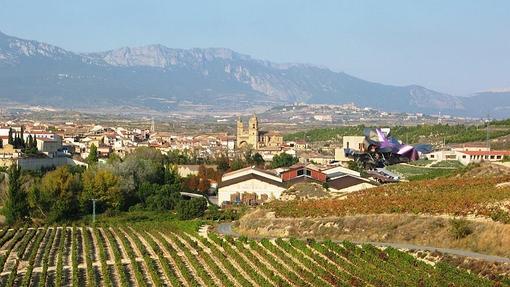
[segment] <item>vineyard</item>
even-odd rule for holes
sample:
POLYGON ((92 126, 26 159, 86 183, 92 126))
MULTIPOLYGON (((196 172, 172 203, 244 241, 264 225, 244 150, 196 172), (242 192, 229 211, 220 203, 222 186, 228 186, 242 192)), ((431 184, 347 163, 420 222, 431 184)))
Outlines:
MULTIPOLYGON (((255 241, 246 239, 221 238, 214 234, 204 237, 165 226, 123 225, 112 227, 95 227, 81 226, 4 229, 0 232, 0 286, 7 286, 302 286, 494 286, 494 282, 440 262, 433 265, 392 248, 380 249, 370 245, 355 245, 348 242, 336 243, 329 241, 322 242, 280 239, 255 241)), ((509 282, 499 282, 501 287, 509 282)))
POLYGON ((510 181, 510 176, 503 176, 482 178, 469 176, 465 176, 416 181, 382 186, 350 194, 342 199, 325 199, 302 201, 276 201, 264 206, 276 212, 277 217, 317 217, 338 216, 362 214, 381 214, 396 213, 423 214, 464 216, 473 215, 490 218, 499 221, 495 214, 508 214, 507 207, 510 196, 510 187, 504 186, 496 187, 510 181))

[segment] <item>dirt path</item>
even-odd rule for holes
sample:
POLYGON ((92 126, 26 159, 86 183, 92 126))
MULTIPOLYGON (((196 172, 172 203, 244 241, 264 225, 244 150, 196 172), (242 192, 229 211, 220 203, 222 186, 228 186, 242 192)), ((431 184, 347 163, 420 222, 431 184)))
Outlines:
MULTIPOLYGON (((443 248, 428 246, 424 246, 412 244, 404 243, 396 243, 364 241, 352 241, 353 243, 360 244, 371 244, 377 246, 387 247, 390 246, 397 249, 402 250, 420 250, 434 252, 438 252, 446 254, 454 255, 472 258, 481 260, 489 262, 510 263, 510 258, 500 256, 496 256, 479 253, 465 250, 448 248, 443 248)), ((224 235, 235 237, 240 236, 232 228, 232 223, 222 223, 215 229, 219 234, 224 235)), ((342 240, 333 240, 333 241, 341 244, 342 240)), ((269 239, 275 239, 272 237, 266 237, 269 239)), ((255 239, 261 239, 260 237, 255 239)))
POLYGON ((353 241, 353 243, 360 244, 370 244, 375 246, 388 247, 392 247, 401 250, 420 250, 433 252, 437 252, 454 255, 472 258, 490 262, 510 263, 510 258, 505 257, 488 255, 459 249, 441 248, 426 246, 421 246, 412 244, 402 243, 395 243, 373 242, 359 242, 353 241))

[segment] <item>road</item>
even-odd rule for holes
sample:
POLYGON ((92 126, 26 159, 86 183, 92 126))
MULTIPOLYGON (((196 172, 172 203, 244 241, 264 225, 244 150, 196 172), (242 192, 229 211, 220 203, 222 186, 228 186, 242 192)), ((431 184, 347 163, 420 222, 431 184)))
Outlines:
MULTIPOLYGON (((353 243, 361 244, 365 243, 383 247, 392 247, 398 249, 409 249, 428 251, 432 252, 436 251, 441 253, 460 256, 483 260, 483 261, 505 263, 510 263, 510 258, 483 254, 459 249, 442 248, 426 246, 423 246, 405 243, 398 243, 376 242, 355 242, 353 243)), ((240 235, 232 229, 232 223, 220 223, 216 228, 216 230, 219 234, 237 237, 240 235)))

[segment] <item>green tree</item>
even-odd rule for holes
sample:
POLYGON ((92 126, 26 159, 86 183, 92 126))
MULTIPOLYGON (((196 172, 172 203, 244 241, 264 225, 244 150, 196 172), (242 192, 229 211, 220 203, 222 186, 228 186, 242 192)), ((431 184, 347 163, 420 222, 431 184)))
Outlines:
POLYGON ((95 144, 91 144, 89 151, 89 155, 88 155, 86 160, 89 164, 93 164, 98 162, 98 155, 97 146, 96 148, 95 144))
POLYGON ((167 153, 167 155, 168 161, 173 164, 190 164, 192 161, 191 157, 189 156, 187 152, 182 152, 179 150, 172 150, 167 153))
POLYGON ((151 192, 148 196, 145 201, 146 208, 150 210, 164 211, 167 210, 173 210, 182 199, 178 190, 173 189, 170 185, 166 184, 161 186, 157 185, 153 186, 151 192))
POLYGON ((9 128, 8 137, 8 144, 13 145, 14 143, 13 131, 12 128, 9 128))
POLYGON ((92 206, 92 199, 96 199, 96 211, 100 213, 110 209, 119 209, 123 204, 124 196, 121 191, 119 182, 120 178, 107 169, 99 169, 95 167, 91 167, 84 172, 82 176, 83 191, 79 195, 80 204, 83 213, 90 213, 92 206))
POLYGON ((28 155, 33 155, 38 153, 37 143, 37 139, 31 135, 30 134, 27 138, 27 143, 26 141, 25 146, 23 152, 28 155))
POLYGON ((229 162, 229 160, 227 156, 221 155, 217 161, 217 166, 218 170, 222 172, 226 172, 230 167, 229 162))
POLYGON ((25 220, 29 215, 28 201, 26 192, 22 189, 20 177, 21 177, 21 172, 20 168, 16 167, 11 167, 9 174, 9 187, 7 192, 7 196, 4 209, 4 214, 6 218, 6 223, 11 224, 25 220))
POLYGON ((282 153, 282 154, 273 156, 273 159, 271 163, 271 167, 273 168, 288 167, 293 165, 297 163, 298 162, 298 158, 295 157, 286 153, 282 153))
POLYGON ((247 166, 247 164, 243 161, 240 159, 236 159, 234 160, 233 160, 230 166, 231 166, 231 170, 233 171, 241 169, 247 166))
POLYGON ((252 157, 252 162, 257 166, 265 165, 264 164, 265 162, 261 154, 257 153, 255 153, 252 157))
POLYGON ((118 164, 116 163, 120 163, 122 162, 122 158, 116 153, 111 153, 108 158, 107 163, 111 165, 118 164))
POLYGON ((79 174, 72 174, 67 166, 62 166, 53 171, 49 172, 42 178, 40 188, 40 193, 38 202, 40 210, 47 216, 47 221, 52 222, 65 220, 75 218, 79 215, 79 210, 78 195, 82 188, 79 174))
POLYGON ((200 217, 204 215, 204 213, 207 209, 207 200, 204 198, 193 198, 189 200, 181 200, 177 205, 176 210, 178 218, 182 220, 187 220, 200 217))

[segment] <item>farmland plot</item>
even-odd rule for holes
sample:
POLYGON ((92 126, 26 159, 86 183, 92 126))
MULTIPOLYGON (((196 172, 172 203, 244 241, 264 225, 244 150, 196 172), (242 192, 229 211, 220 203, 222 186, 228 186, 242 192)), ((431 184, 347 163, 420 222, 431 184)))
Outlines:
POLYGON ((222 238, 214 234, 203 237, 177 230, 160 227, 122 226, 108 227, 68 226, 60 227, 51 226, 42 228, 5 229, 0 231, 0 286, 199 286, 256 286, 260 287, 273 286, 491 286, 509 286, 509 282, 500 278, 499 282, 491 281, 444 263, 438 263, 434 265, 392 248, 381 249, 370 245, 356 245, 349 242, 336 243, 329 241, 322 242, 278 239, 257 241, 245 239, 222 238))

